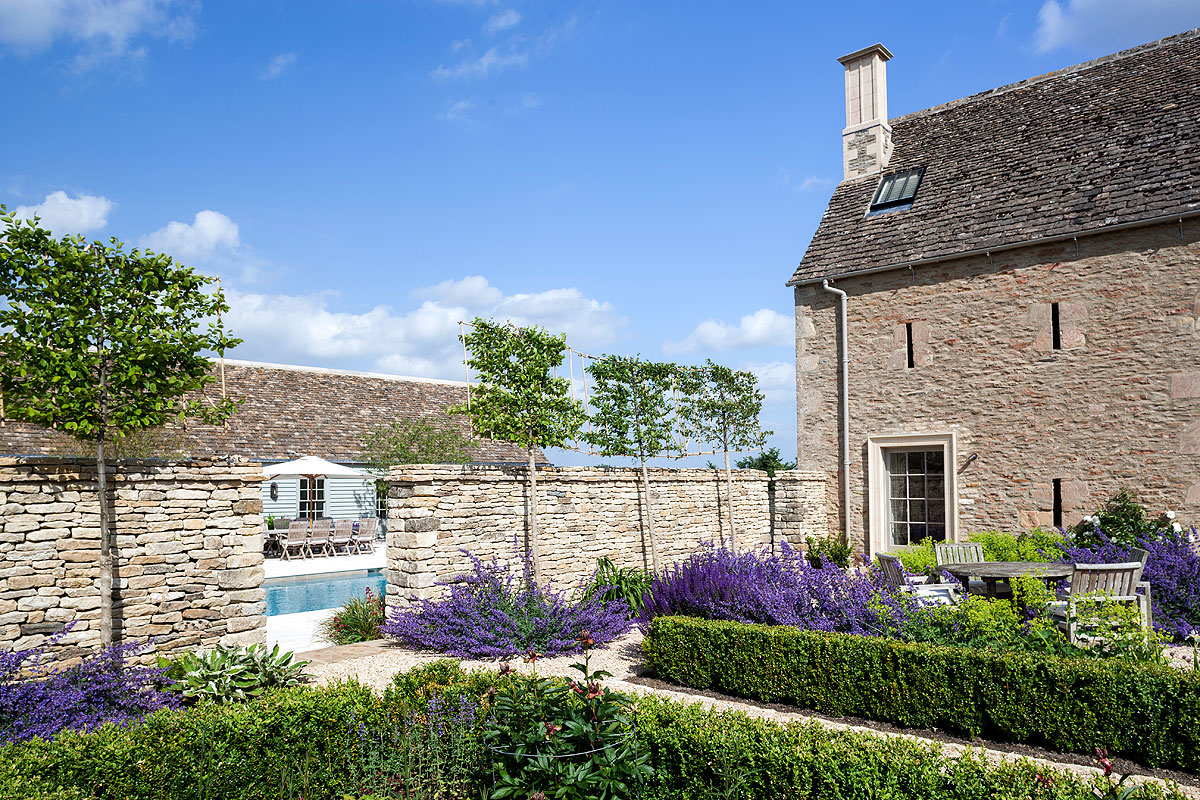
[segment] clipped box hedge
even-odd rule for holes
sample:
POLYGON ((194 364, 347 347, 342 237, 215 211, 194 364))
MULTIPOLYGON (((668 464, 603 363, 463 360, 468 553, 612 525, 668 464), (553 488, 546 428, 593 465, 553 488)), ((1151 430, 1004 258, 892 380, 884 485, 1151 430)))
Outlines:
MULTIPOLYGON (((359 751, 360 725, 369 729, 442 693, 475 698, 500 679, 492 672, 464 673, 456 666, 433 666, 405 673, 382 699, 357 685, 273 690, 247 704, 161 711, 129 728, 106 727, 91 733, 64 732, 50 742, 38 740, 0 747, 0 800, 256 800, 296 798, 342 800, 359 751)), ((734 712, 718 712, 654 697, 641 697, 637 704, 638 744, 649 749, 655 773, 636 793, 643 800, 736 796, 767 800, 819 797, 888 800, 990 800, 1000 798, 1052 797, 1056 800, 1093 800, 1092 788, 1104 786, 1103 779, 1088 780, 1062 770, 1047 769, 1023 760, 992 765, 975 755, 948 757, 938 745, 851 731, 834 731, 816 723, 780 724, 734 712), (1051 789, 1040 793, 1034 789, 1039 772, 1053 783, 1051 789)), ((1185 800, 1177 788, 1148 783, 1138 800, 1185 800)), ((490 794, 491 775, 479 775, 479 788, 490 794)))
POLYGON ((767 702, 785 702, 828 715, 861 717, 916 728, 937 728, 971 736, 1043 746, 1056 750, 1090 754, 1098 746, 1148 765, 1200 772, 1200 674, 1163 667, 1110 660, 1074 659, 899 642, 891 639, 681 617, 660 617, 653 620, 644 642, 647 665, 661 677, 680 684, 767 702))

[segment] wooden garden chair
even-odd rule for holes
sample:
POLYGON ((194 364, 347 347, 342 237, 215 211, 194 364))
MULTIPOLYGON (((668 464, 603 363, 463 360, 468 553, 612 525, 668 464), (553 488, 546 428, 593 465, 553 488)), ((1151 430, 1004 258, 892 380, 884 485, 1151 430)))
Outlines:
POLYGON ((897 556, 879 552, 877 558, 882 571, 885 583, 900 591, 913 594, 921 600, 940 605, 952 605, 959 602, 958 586, 951 584, 930 584, 927 577, 907 575, 900 560, 897 556))
POLYGON ((294 551, 303 559, 308 543, 308 526, 306 521, 297 520, 291 522, 284 538, 280 540, 281 553, 280 560, 292 560, 294 551))
POLYGON ((318 548, 321 555, 333 555, 330 546, 331 522, 327 519, 319 519, 314 521, 312 530, 309 537, 308 544, 308 553, 310 557, 316 557, 318 548))
MULTIPOLYGON (((976 542, 964 543, 934 543, 934 551, 936 567, 933 571, 932 582, 937 583, 941 575, 940 567, 948 564, 971 563, 985 563, 985 557, 982 545, 976 542)), ((970 593, 977 594, 986 594, 986 583, 981 580, 970 580, 964 588, 970 593)), ((1007 581, 998 582, 998 594, 1006 594, 1011 596, 1013 590, 1007 581)))
POLYGON ((368 517, 360 520, 358 532, 354 536, 353 543, 356 553, 369 552, 374 552, 374 542, 378 526, 378 519, 375 517, 368 517))
POLYGON ((1147 630, 1152 626, 1150 584, 1140 580, 1144 563, 1140 560, 1113 564, 1075 564, 1068 593, 1060 594, 1060 601, 1049 608, 1051 613, 1068 635, 1068 639, 1074 644, 1079 638, 1078 611, 1081 604, 1092 603, 1117 602, 1138 607, 1142 626, 1147 630))
POLYGON ((347 556, 351 553, 351 549, 354 543, 355 535, 353 529, 353 520, 344 519, 335 521, 332 536, 329 542, 329 547, 332 554, 337 555, 339 550, 343 551, 347 556))

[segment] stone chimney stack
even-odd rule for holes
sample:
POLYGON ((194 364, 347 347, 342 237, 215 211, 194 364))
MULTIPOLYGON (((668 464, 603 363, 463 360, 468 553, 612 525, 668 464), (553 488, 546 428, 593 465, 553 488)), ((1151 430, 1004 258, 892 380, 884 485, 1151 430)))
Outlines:
POLYGON ((846 125, 843 134, 844 180, 879 173, 888 166, 892 150, 891 129, 888 123, 886 81, 886 63, 893 55, 881 44, 875 44, 837 59, 845 68, 846 125))

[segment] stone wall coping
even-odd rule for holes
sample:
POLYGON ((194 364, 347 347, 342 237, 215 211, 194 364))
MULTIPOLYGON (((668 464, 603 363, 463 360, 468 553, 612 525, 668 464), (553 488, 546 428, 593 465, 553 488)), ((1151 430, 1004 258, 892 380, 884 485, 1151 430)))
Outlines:
MULTIPOLYGON (((526 467, 487 465, 407 465, 392 468, 386 477, 389 482, 406 484, 435 483, 441 481, 474 482, 526 481, 526 467)), ((608 482, 641 482, 641 470, 633 467, 605 468, 564 466, 560 467, 539 467, 538 472, 538 483, 553 483, 561 481, 608 482)), ((650 481, 693 482, 708 482, 718 479, 725 481, 724 469, 694 468, 649 468, 650 481)), ((775 474, 777 482, 783 476, 785 481, 825 480, 824 474, 816 471, 788 471, 775 474)), ((733 480, 739 482, 760 482, 767 478, 766 471, 747 469, 732 470, 733 480)))
MULTIPOLYGON (((208 481, 227 479, 243 482, 261 482, 265 480, 261 463, 238 460, 203 460, 181 461, 151 460, 109 460, 110 478, 115 482, 142 480, 199 478, 208 481)), ((42 481, 51 476, 57 479, 95 480, 95 461, 86 458, 0 457, 0 482, 42 481)))

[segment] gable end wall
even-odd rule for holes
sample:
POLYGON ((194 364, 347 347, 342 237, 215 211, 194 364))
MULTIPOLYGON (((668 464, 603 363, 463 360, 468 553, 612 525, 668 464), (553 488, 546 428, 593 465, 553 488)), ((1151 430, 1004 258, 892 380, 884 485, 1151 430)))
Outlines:
MULTIPOLYGON (((1053 478, 1061 478, 1065 522, 1075 522, 1120 488, 1133 487, 1152 510, 1176 509, 1184 521, 1200 522, 1200 220, 1189 220, 1080 239, 1075 243, 1049 245, 840 280, 836 286, 849 293, 852 540, 865 551, 868 546, 867 437, 871 435, 952 432, 957 436, 959 538, 974 530, 1014 531, 1051 524, 1053 478), (900 356, 906 322, 913 322, 917 362, 912 370, 900 356), (1062 350, 1053 350, 1050 332, 1050 303, 1059 302, 1062 350)), ((801 468, 826 472, 829 530, 840 531, 836 302, 818 286, 796 287, 798 453, 801 468)))

